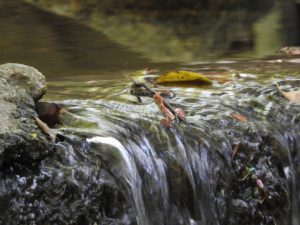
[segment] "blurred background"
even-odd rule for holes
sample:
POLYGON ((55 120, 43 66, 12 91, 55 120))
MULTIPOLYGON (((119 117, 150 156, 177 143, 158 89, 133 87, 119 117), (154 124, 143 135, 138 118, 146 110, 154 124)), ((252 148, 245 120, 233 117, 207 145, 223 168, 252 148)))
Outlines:
POLYGON ((272 58, 281 47, 299 45, 300 40, 299 19, 299 3, 295 0, 263 0, 257 1, 247 0, 105 0, 0 0, 1 34, 0 46, 1 50, 0 63, 11 62, 17 62, 32 65, 47 75, 48 79, 57 79, 68 76, 101 74, 107 76, 126 70, 134 70, 150 66, 164 68, 173 68, 179 65, 221 60, 238 60, 272 58))

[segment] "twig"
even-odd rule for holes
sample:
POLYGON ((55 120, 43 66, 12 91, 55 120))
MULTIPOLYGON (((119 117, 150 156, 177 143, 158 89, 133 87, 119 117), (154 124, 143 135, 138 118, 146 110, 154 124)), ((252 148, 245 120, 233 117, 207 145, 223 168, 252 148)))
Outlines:
POLYGON ((275 80, 273 76, 272 78, 279 91, 282 93, 282 91, 278 84, 275 80))
POLYGON ((168 93, 169 93, 169 97, 171 98, 175 97, 175 93, 168 91, 169 92, 164 91, 155 92, 145 84, 143 83, 138 82, 134 81, 131 87, 130 93, 138 98, 138 101, 141 102, 141 98, 139 97, 150 97, 154 98, 155 102, 159 107, 162 112, 166 115, 168 121, 170 121, 174 120, 178 123, 181 121, 186 122, 183 117, 178 116, 176 112, 169 103, 165 101, 164 96, 168 96, 167 92, 168 93), (171 96, 170 92, 171 93, 173 94, 171 96))
POLYGON ((48 134, 52 142, 55 142, 56 138, 56 134, 57 136, 56 132, 49 128, 47 124, 42 121, 37 117, 35 117, 35 120, 38 127, 46 134, 48 134))

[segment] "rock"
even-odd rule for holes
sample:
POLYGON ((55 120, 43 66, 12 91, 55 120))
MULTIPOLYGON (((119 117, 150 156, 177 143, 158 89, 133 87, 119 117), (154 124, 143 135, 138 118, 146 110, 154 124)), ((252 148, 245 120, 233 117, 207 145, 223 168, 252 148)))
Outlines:
POLYGON ((232 199, 231 201, 232 207, 232 211, 233 211, 237 213, 245 213, 249 212, 249 205, 244 201, 240 199, 232 199))
POLYGON ((284 47, 279 50, 279 54, 280 53, 284 55, 293 56, 299 56, 300 54, 300 47, 294 46, 290 47, 284 47))
POLYGON ((25 91, 25 93, 31 97, 34 101, 38 101, 46 92, 47 88, 45 78, 40 72, 32 67, 27 66, 25 65, 8 63, 0 66, 1 87, 11 89, 11 91, 16 91, 19 93, 11 93, 1 89, 1 93, 5 94, 6 92, 7 97, 11 97, 13 101, 24 97, 28 97, 29 96, 20 95, 19 91, 25 91))
POLYGON ((48 155, 53 148, 51 143, 35 124, 34 116, 38 116, 35 110, 35 103, 46 93, 46 86, 45 77, 40 72, 33 68, 25 65, 8 63, 9 64, 0 65, 0 145, 0 169, 13 166, 17 163, 32 166, 41 159, 48 155))

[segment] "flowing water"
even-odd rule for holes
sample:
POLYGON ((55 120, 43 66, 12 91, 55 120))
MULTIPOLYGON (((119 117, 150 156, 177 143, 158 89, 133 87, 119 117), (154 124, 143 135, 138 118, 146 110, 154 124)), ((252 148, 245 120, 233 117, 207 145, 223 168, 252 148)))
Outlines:
POLYGON ((238 60, 232 59, 208 61, 174 62, 155 62, 141 53, 112 41, 109 37, 70 20, 52 15, 18 1, 0 1, 1 22, 3 29, 0 62, 15 61, 35 66, 46 75, 49 88, 44 100, 57 102, 71 113, 63 119, 64 125, 56 128, 66 136, 66 140, 56 143, 56 152, 50 157, 41 162, 38 168, 24 168, 17 164, 0 173, 0 224, 70 224, 179 225, 255 224, 298 225, 300 205, 300 121, 299 104, 290 102, 282 96, 275 83, 286 91, 300 89, 300 59, 276 55, 266 59, 238 60), (148 66, 153 66, 162 72, 174 69, 183 69, 206 73, 215 79, 217 75, 221 76, 209 86, 188 85, 167 87, 176 93, 176 97, 168 101, 175 108, 181 108, 185 110, 187 123, 172 123, 168 129, 159 124, 163 116, 151 98, 144 97, 142 103, 138 103, 135 97, 129 94, 129 88, 138 70, 148 66), (259 188, 258 179, 263 182, 265 188, 259 188), (234 148, 238 152, 233 156, 234 148))

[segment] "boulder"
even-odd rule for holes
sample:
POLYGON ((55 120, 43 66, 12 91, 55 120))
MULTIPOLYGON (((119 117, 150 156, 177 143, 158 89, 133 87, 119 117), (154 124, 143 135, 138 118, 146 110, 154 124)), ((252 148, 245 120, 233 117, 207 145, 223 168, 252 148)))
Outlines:
POLYGON ((35 117, 37 114, 35 111, 35 104, 45 93, 47 88, 46 87, 45 77, 40 72, 33 68, 28 66, 19 64, 8 63, 6 64, 0 65, 0 145, 0 169, 9 168, 19 165, 33 166, 34 165, 49 154, 53 149, 53 145, 35 124, 35 117))

